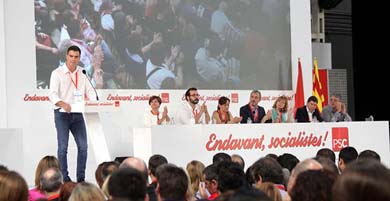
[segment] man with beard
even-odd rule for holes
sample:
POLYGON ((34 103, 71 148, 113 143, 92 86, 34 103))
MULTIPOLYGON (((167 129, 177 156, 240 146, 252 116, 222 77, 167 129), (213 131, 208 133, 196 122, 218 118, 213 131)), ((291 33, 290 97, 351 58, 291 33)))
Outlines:
POLYGON ((264 108, 258 105, 261 99, 261 95, 260 91, 256 90, 253 90, 250 95, 250 99, 249 103, 245 105, 240 108, 240 115, 242 118, 241 123, 259 123, 270 122, 269 118, 267 117, 271 115, 272 114, 266 114, 264 108))
POLYGON ((200 95, 198 93, 197 88, 190 88, 186 91, 185 96, 186 102, 185 102, 177 108, 175 120, 176 124, 186 125, 197 124, 208 124, 210 120, 210 116, 207 109, 205 102, 202 105, 198 104, 200 95))

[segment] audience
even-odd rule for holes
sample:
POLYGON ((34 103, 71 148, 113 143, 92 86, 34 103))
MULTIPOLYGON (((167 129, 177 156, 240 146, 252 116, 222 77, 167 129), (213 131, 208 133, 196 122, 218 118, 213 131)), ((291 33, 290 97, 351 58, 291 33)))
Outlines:
POLYGON ((1 171, 0 172, 0 201, 24 201, 28 200, 28 189, 26 181, 23 178, 20 174, 14 171, 9 171, 3 170, 1 171))
POLYGON ((121 168, 112 174, 108 182, 108 188, 111 199, 109 200, 115 201, 124 200, 141 201, 145 200, 147 193, 146 188, 147 182, 143 174, 139 171, 133 168, 121 168))
POLYGON ((73 190, 69 199, 69 201, 87 201, 91 200, 96 201, 105 201, 105 198, 103 193, 99 188, 92 184, 87 182, 81 182, 80 184, 79 182, 73 190))
POLYGON ((42 174, 40 178, 40 181, 41 187, 46 196, 49 201, 58 201, 59 199, 61 187, 63 183, 63 177, 61 172, 60 169, 56 168, 50 168, 45 170, 42 174))
POLYGON ((371 159, 378 160, 379 163, 381 160, 380 155, 374 151, 372 150, 365 150, 361 152, 360 153, 358 156, 358 160, 362 160, 371 159))
POLYGON ((358 156, 358 153, 354 147, 345 147, 341 149, 339 153, 339 157, 338 166, 341 173, 342 173, 348 163, 350 163, 356 160, 358 156))

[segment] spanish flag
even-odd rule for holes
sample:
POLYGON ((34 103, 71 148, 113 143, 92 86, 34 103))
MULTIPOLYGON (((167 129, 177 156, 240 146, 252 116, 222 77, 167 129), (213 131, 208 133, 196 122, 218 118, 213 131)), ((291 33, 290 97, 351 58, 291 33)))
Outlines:
POLYGON ((317 58, 314 58, 313 65, 314 65, 313 74, 313 96, 317 97, 318 101, 317 108, 318 108, 321 113, 323 108, 324 107, 325 99, 324 93, 324 89, 321 83, 318 67, 317 62, 317 58))
POLYGON ((297 109, 305 105, 304 94, 303 81, 302 72, 302 68, 300 60, 300 57, 298 60, 298 71, 297 82, 295 94, 295 106, 294 111, 295 113, 297 109))

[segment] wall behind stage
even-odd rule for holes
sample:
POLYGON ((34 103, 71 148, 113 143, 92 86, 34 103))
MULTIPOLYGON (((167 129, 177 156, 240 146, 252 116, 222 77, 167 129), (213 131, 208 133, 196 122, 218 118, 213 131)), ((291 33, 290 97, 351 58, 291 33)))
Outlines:
MULTIPOLYGON (((24 154, 17 160, 24 160, 24 167, 8 167, 22 173, 29 184, 33 184, 34 171, 39 160, 45 155, 56 155, 56 134, 51 105, 47 100, 48 91, 36 89, 35 54, 34 21, 34 1, 5 0, 2 14, 0 18, 0 96, 1 106, 0 127, 23 129, 23 142, 24 154), (1 17, 4 17, 4 24, 2 24, 1 17), (2 39, 2 31, 4 31, 4 39, 2 39)), ((132 155, 132 128, 142 126, 142 114, 148 109, 147 98, 151 95, 164 93, 165 97, 168 93, 169 101, 168 106, 170 114, 174 113, 175 107, 180 103, 184 90, 157 91, 145 90, 106 90, 98 92, 102 100, 111 100, 121 99, 122 111, 114 114, 101 114, 107 143, 110 154, 113 160, 116 156, 132 155)), ((311 58, 310 4, 310 0, 293 0, 290 5, 291 29, 291 54, 293 92, 296 86, 297 66, 298 58, 301 58, 305 91, 305 98, 311 95, 311 71, 312 67, 311 58)), ((200 94, 208 99, 209 111, 215 110, 218 97, 224 95, 232 98, 231 110, 234 115, 238 115, 240 106, 248 102, 250 91, 211 91, 199 90, 200 94)), ((264 99, 260 104, 267 109, 271 109, 273 98, 285 93, 292 99, 292 91, 262 91, 264 99)), ((71 176, 75 176, 76 150, 74 139, 69 139, 70 145, 68 155, 71 176)), ((87 166, 87 180, 94 182, 94 171, 97 165, 90 148, 87 166)))

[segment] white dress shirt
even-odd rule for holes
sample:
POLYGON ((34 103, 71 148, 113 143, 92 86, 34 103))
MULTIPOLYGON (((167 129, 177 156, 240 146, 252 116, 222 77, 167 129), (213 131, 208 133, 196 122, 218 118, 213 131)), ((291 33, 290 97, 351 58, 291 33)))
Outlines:
MULTIPOLYGON (((52 104, 54 105, 60 101, 66 102, 66 103, 70 104, 74 102, 74 91, 78 90, 85 96, 90 100, 96 100, 96 95, 92 86, 87 79, 89 79, 82 73, 83 67, 77 66, 75 72, 71 73, 65 63, 64 65, 60 66, 52 72, 50 80, 49 98, 52 104), (76 82, 76 75, 77 77, 77 90, 74 82, 76 82)), ((60 107, 55 106, 55 110, 60 107)))
MULTIPOLYGON (((144 117, 144 126, 146 127, 150 127, 154 125, 158 125, 157 122, 158 118, 159 119, 162 119, 163 113, 164 112, 159 111, 158 116, 158 117, 157 119, 157 115, 153 114, 151 114, 153 113, 149 110, 145 112, 144 117)), ((160 123, 163 125, 167 124, 167 121, 165 120, 160 123)))
MULTIPOLYGON (((181 125, 194 125, 195 123, 195 118, 194 114, 199 113, 200 111, 200 105, 198 104, 195 105, 195 107, 194 111, 188 102, 184 102, 184 103, 180 105, 177 109, 175 119, 175 123, 181 125)), ((205 115, 205 113, 203 113, 199 121, 199 124, 206 124, 205 115)))

